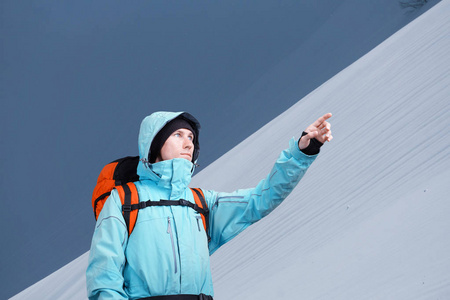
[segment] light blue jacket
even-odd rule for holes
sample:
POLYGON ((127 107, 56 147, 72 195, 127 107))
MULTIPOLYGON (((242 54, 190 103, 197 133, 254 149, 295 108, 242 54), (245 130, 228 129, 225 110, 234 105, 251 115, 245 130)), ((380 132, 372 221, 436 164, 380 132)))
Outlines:
MULTIPOLYGON (((270 174, 254 188, 239 190, 232 193, 226 193, 204 190, 205 199, 210 210, 210 231, 211 241, 208 243, 200 215, 191 208, 179 206, 148 207, 139 211, 136 226, 129 238, 122 214, 120 198, 114 189, 99 215, 92 241, 88 266, 86 274, 88 295, 89 299, 135 299, 160 295, 183 294, 200 294, 213 295, 213 285, 211 276, 209 256, 220 247, 245 229, 271 212, 282 202, 298 183, 316 156, 307 156, 300 151, 296 140, 291 139, 289 147, 281 153, 270 174)), ((146 163, 151 143, 157 132, 168 122, 182 113, 157 112, 143 120, 139 136, 139 151, 141 159, 138 166, 140 181, 136 183, 141 201, 154 200, 172 200, 185 199, 195 203, 191 190, 188 188, 195 165, 182 157, 151 164, 146 163)), ((189 118, 199 127, 198 123, 192 116, 184 114, 189 118)))

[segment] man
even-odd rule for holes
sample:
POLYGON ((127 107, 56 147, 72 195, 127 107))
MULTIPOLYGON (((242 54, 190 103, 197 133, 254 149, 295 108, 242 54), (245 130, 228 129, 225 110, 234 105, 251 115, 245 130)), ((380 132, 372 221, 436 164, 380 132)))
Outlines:
MULTIPOLYGON (((324 142, 332 139, 330 125, 327 121, 332 114, 326 114, 306 128, 298 142, 292 138, 288 148, 281 153, 270 174, 254 188, 227 193, 205 190, 203 192, 209 211, 209 242, 199 214, 194 210, 185 206, 167 206, 149 207, 140 210, 133 233, 129 236, 122 214, 122 205, 116 190, 112 192, 99 215, 92 241, 88 268, 86 274, 89 299, 166 299, 171 300, 212 299, 213 291, 209 256, 221 246, 230 240, 250 225, 264 217, 279 205, 298 183, 319 152, 319 148, 324 142)), ((135 184, 141 201, 177 200, 182 199, 195 203, 192 191, 188 188, 199 154, 199 122, 191 115, 184 112, 157 112, 145 118, 141 125, 139 136, 139 149, 140 159, 137 170, 140 179, 135 184)))

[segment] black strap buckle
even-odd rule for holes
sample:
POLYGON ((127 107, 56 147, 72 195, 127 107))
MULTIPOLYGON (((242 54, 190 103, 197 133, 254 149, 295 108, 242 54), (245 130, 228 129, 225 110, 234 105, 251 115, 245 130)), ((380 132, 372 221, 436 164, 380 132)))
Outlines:
POLYGON ((180 205, 185 206, 190 206, 190 203, 192 203, 184 199, 180 199, 179 201, 180 205))
POLYGON ((130 212, 132 210, 132 206, 130 205, 125 204, 123 205, 122 206, 122 211, 126 212, 130 212))

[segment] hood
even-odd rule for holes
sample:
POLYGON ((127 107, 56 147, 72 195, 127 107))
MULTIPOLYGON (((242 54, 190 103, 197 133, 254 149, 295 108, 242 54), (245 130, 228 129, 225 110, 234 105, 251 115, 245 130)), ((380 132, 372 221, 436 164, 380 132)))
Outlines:
MULTIPOLYGON (((194 166, 197 162, 199 153, 199 135, 200 125, 197 119, 190 114, 186 112, 155 112, 144 119, 141 124, 138 141, 140 161, 139 164, 144 164, 149 165, 148 162, 150 147, 153 140, 159 131, 169 122, 174 119, 178 117, 182 117, 188 121, 192 124, 195 131, 195 137, 194 144, 195 148, 193 158, 194 166)), ((192 170, 193 173, 193 167, 192 170)))

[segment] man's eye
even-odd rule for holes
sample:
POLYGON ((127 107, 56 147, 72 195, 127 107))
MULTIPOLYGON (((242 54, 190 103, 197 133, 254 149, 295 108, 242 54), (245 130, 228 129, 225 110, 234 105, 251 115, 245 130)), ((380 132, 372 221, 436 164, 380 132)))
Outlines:
POLYGON ((179 137, 180 137, 180 134, 179 133, 175 133, 174 136, 179 137))
POLYGON ((192 141, 193 139, 193 137, 192 136, 187 137, 190 138, 188 139, 192 141))

